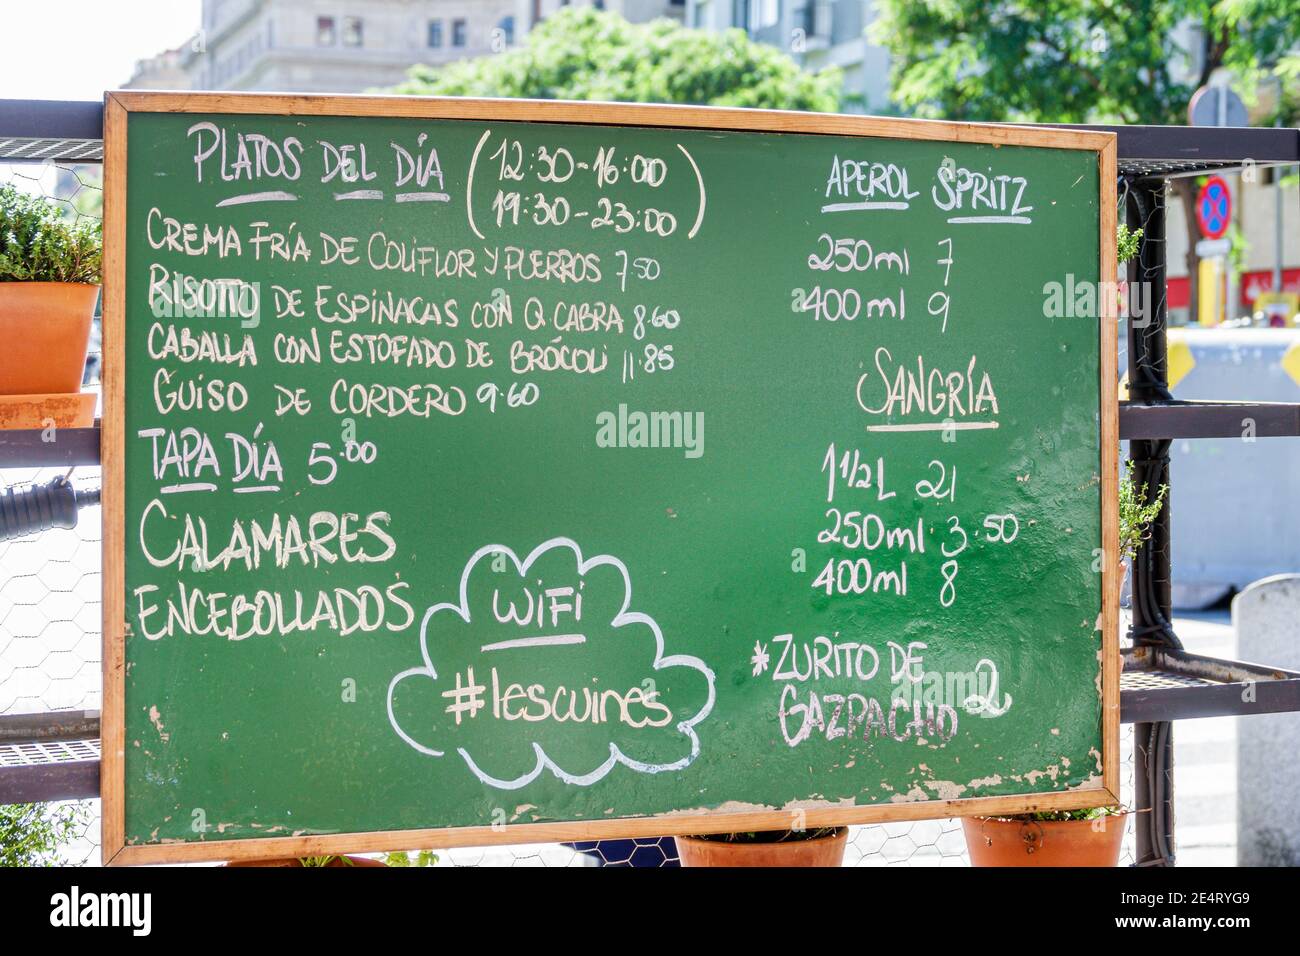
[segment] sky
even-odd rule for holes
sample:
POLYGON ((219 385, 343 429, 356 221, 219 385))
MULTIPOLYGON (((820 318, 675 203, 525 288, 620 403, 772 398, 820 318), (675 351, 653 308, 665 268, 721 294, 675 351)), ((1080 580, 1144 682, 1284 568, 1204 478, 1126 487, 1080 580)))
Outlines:
POLYGON ((0 0, 0 98, 100 100, 105 90, 118 88, 131 76, 136 61, 184 43, 197 31, 200 21, 201 0, 0 0))

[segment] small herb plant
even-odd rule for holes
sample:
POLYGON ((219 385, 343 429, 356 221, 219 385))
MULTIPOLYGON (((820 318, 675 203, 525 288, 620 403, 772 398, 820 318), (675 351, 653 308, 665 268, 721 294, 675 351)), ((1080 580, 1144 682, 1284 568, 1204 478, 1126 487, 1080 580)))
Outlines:
POLYGON ((1047 811, 1018 815, 1008 819, 1039 822, 1058 822, 1101 819, 1105 817, 1122 815, 1125 811, 1120 806, 1102 806, 1098 807, 1064 811, 1047 811))
POLYGON ((1117 259, 1119 264, 1126 263, 1138 253, 1143 232, 1141 228, 1130 230, 1125 224, 1120 223, 1117 228, 1117 259))
POLYGON ((1125 472, 1118 485, 1119 509, 1119 551, 1121 560, 1133 561, 1141 544, 1149 537, 1151 522, 1155 520, 1161 509, 1168 491, 1168 485, 1161 485, 1153 497, 1149 497, 1147 484, 1135 485, 1132 477, 1133 461, 1125 461, 1125 472))
POLYGON ((32 195, 7 185, 0 187, 0 282, 60 282, 97 284, 100 280, 102 253, 102 229, 100 223, 85 217, 74 223, 64 218, 57 206, 41 197, 32 195))
POLYGON ((394 851, 387 854, 384 861, 390 867, 428 867, 436 865, 439 859, 436 853, 430 850, 421 850, 412 855, 402 851, 394 851))
POLYGON ((718 842, 753 844, 766 844, 810 840, 832 835, 837 831, 838 827, 823 827, 801 830, 747 831, 699 835, 695 839, 718 842))
MULTIPOLYGON (((427 867, 437 865, 438 857, 432 850, 420 850, 413 855, 403 851, 394 851, 385 855, 384 862, 388 867, 427 867)), ((330 867, 336 859, 344 866, 355 866, 354 862, 346 855, 324 855, 298 858, 300 865, 305 868, 313 868, 330 867)))
POLYGON ((1029 819, 1042 822, 1048 822, 1070 820, 1093 820, 1111 816, 1123 815, 1123 809, 1117 806, 1102 806, 1098 807, 1066 811, 1046 811, 1028 815, 1029 819))

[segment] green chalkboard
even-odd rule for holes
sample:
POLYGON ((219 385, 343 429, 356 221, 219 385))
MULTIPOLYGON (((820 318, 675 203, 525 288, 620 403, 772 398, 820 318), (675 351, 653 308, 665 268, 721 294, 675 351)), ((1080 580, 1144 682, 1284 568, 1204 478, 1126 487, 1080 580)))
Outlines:
POLYGON ((121 526, 105 577, 120 654, 108 656, 105 769, 115 782, 106 818, 130 860, 681 832, 862 820, 1102 803, 1112 798, 1106 590, 1113 584, 1103 533, 1110 416, 1102 349, 1113 188, 1103 169, 1109 136, 726 111, 428 101, 126 95, 110 99, 109 200, 109 504, 121 526))

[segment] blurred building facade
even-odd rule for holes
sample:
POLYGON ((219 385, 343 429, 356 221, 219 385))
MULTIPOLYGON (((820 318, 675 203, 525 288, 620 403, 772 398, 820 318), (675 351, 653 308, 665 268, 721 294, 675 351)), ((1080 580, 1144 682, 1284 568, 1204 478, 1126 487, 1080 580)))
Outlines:
POLYGON ((566 7, 591 7, 617 13, 632 22, 644 22, 661 16, 684 21, 689 0, 520 0, 517 14, 521 23, 530 26, 552 13, 566 7))
POLYGON ((516 43, 539 21, 565 7, 592 7, 616 13, 635 23, 666 16, 702 30, 743 29, 754 39, 781 48, 811 71, 834 65, 845 70, 849 109, 882 111, 888 104, 888 62, 885 50, 867 41, 863 31, 875 17, 871 0, 347 0, 203 0, 201 27, 187 43, 140 62, 125 87, 144 89, 191 89, 302 92, 359 92, 398 83, 413 63, 432 65, 499 52, 516 43))
POLYGON ((796 59, 804 68, 814 72, 832 66, 842 69, 845 75, 845 112, 892 113, 889 101, 889 58, 886 50, 869 39, 867 29, 876 18, 875 4, 869 0, 686 0, 685 23, 696 28, 717 30, 731 28, 743 29, 754 39, 780 48, 796 59))
POLYGON ((349 0, 346 4, 329 0, 203 0, 201 28, 187 44, 139 63, 126 87, 144 89, 187 89, 341 93, 359 92, 400 82, 413 64, 437 64, 501 51, 517 41, 520 8, 531 6, 516 0, 349 0))

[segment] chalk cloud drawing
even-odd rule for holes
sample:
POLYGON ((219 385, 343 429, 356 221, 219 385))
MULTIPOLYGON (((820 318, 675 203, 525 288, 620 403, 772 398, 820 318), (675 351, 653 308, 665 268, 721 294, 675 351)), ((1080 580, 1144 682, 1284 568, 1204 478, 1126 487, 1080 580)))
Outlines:
MULTIPOLYGON (((664 654, 664 638, 658 623, 648 615, 630 610, 632 592, 629 572, 621 560, 609 555, 583 556, 577 542, 560 536, 540 545, 522 559, 504 545, 487 545, 472 554, 461 575, 458 602, 429 606, 419 626, 422 664, 399 672, 390 681, 387 698, 388 717, 393 730, 410 748, 437 759, 454 749, 478 780, 496 789, 515 790, 525 786, 547 771, 568 784, 584 787, 598 782, 619 764, 641 773, 654 774, 686 768, 699 756, 700 744, 695 727, 711 713, 715 700, 715 673, 701 659, 686 654, 664 654), (668 683, 666 671, 682 667, 698 673, 688 683, 703 684, 698 707, 671 706, 673 716, 692 715, 662 727, 636 730, 638 741, 655 734, 662 750, 665 734, 679 738, 685 754, 672 760, 641 760, 612 740, 592 765, 562 767, 537 740, 522 742, 525 765, 529 749, 535 762, 525 773, 491 772, 486 765, 518 763, 518 755, 482 754, 477 759, 466 746, 430 745, 439 732, 412 718, 409 707, 394 708, 397 695, 416 695, 426 706, 440 711, 453 691, 468 666, 475 666, 475 682, 484 685, 500 650, 513 649, 532 655, 564 654, 597 656, 612 653, 600 643, 615 638, 636 640, 627 648, 642 648, 650 667, 642 677, 642 685, 668 683), (506 583, 520 589, 540 583, 537 566, 544 563, 552 572, 560 561, 572 577, 585 583, 594 572, 621 583, 621 599, 606 602, 606 614, 583 634, 560 634, 484 643, 483 636, 502 626, 495 610, 502 605, 497 592, 486 600, 481 590, 506 583), (439 671, 434 659, 455 660, 458 666, 439 671), (405 711, 405 725, 396 711, 405 711)), ((520 722, 508 731, 516 739, 537 724, 520 722)), ((564 735, 567 725, 546 722, 547 733, 564 735)), ((588 608, 602 605, 589 590, 585 596, 588 608)), ((633 652, 620 646, 613 656, 624 660, 633 652)), ((440 733, 454 736, 456 729, 448 726, 440 733)), ((491 704, 484 703, 482 710, 489 713, 491 704)))

